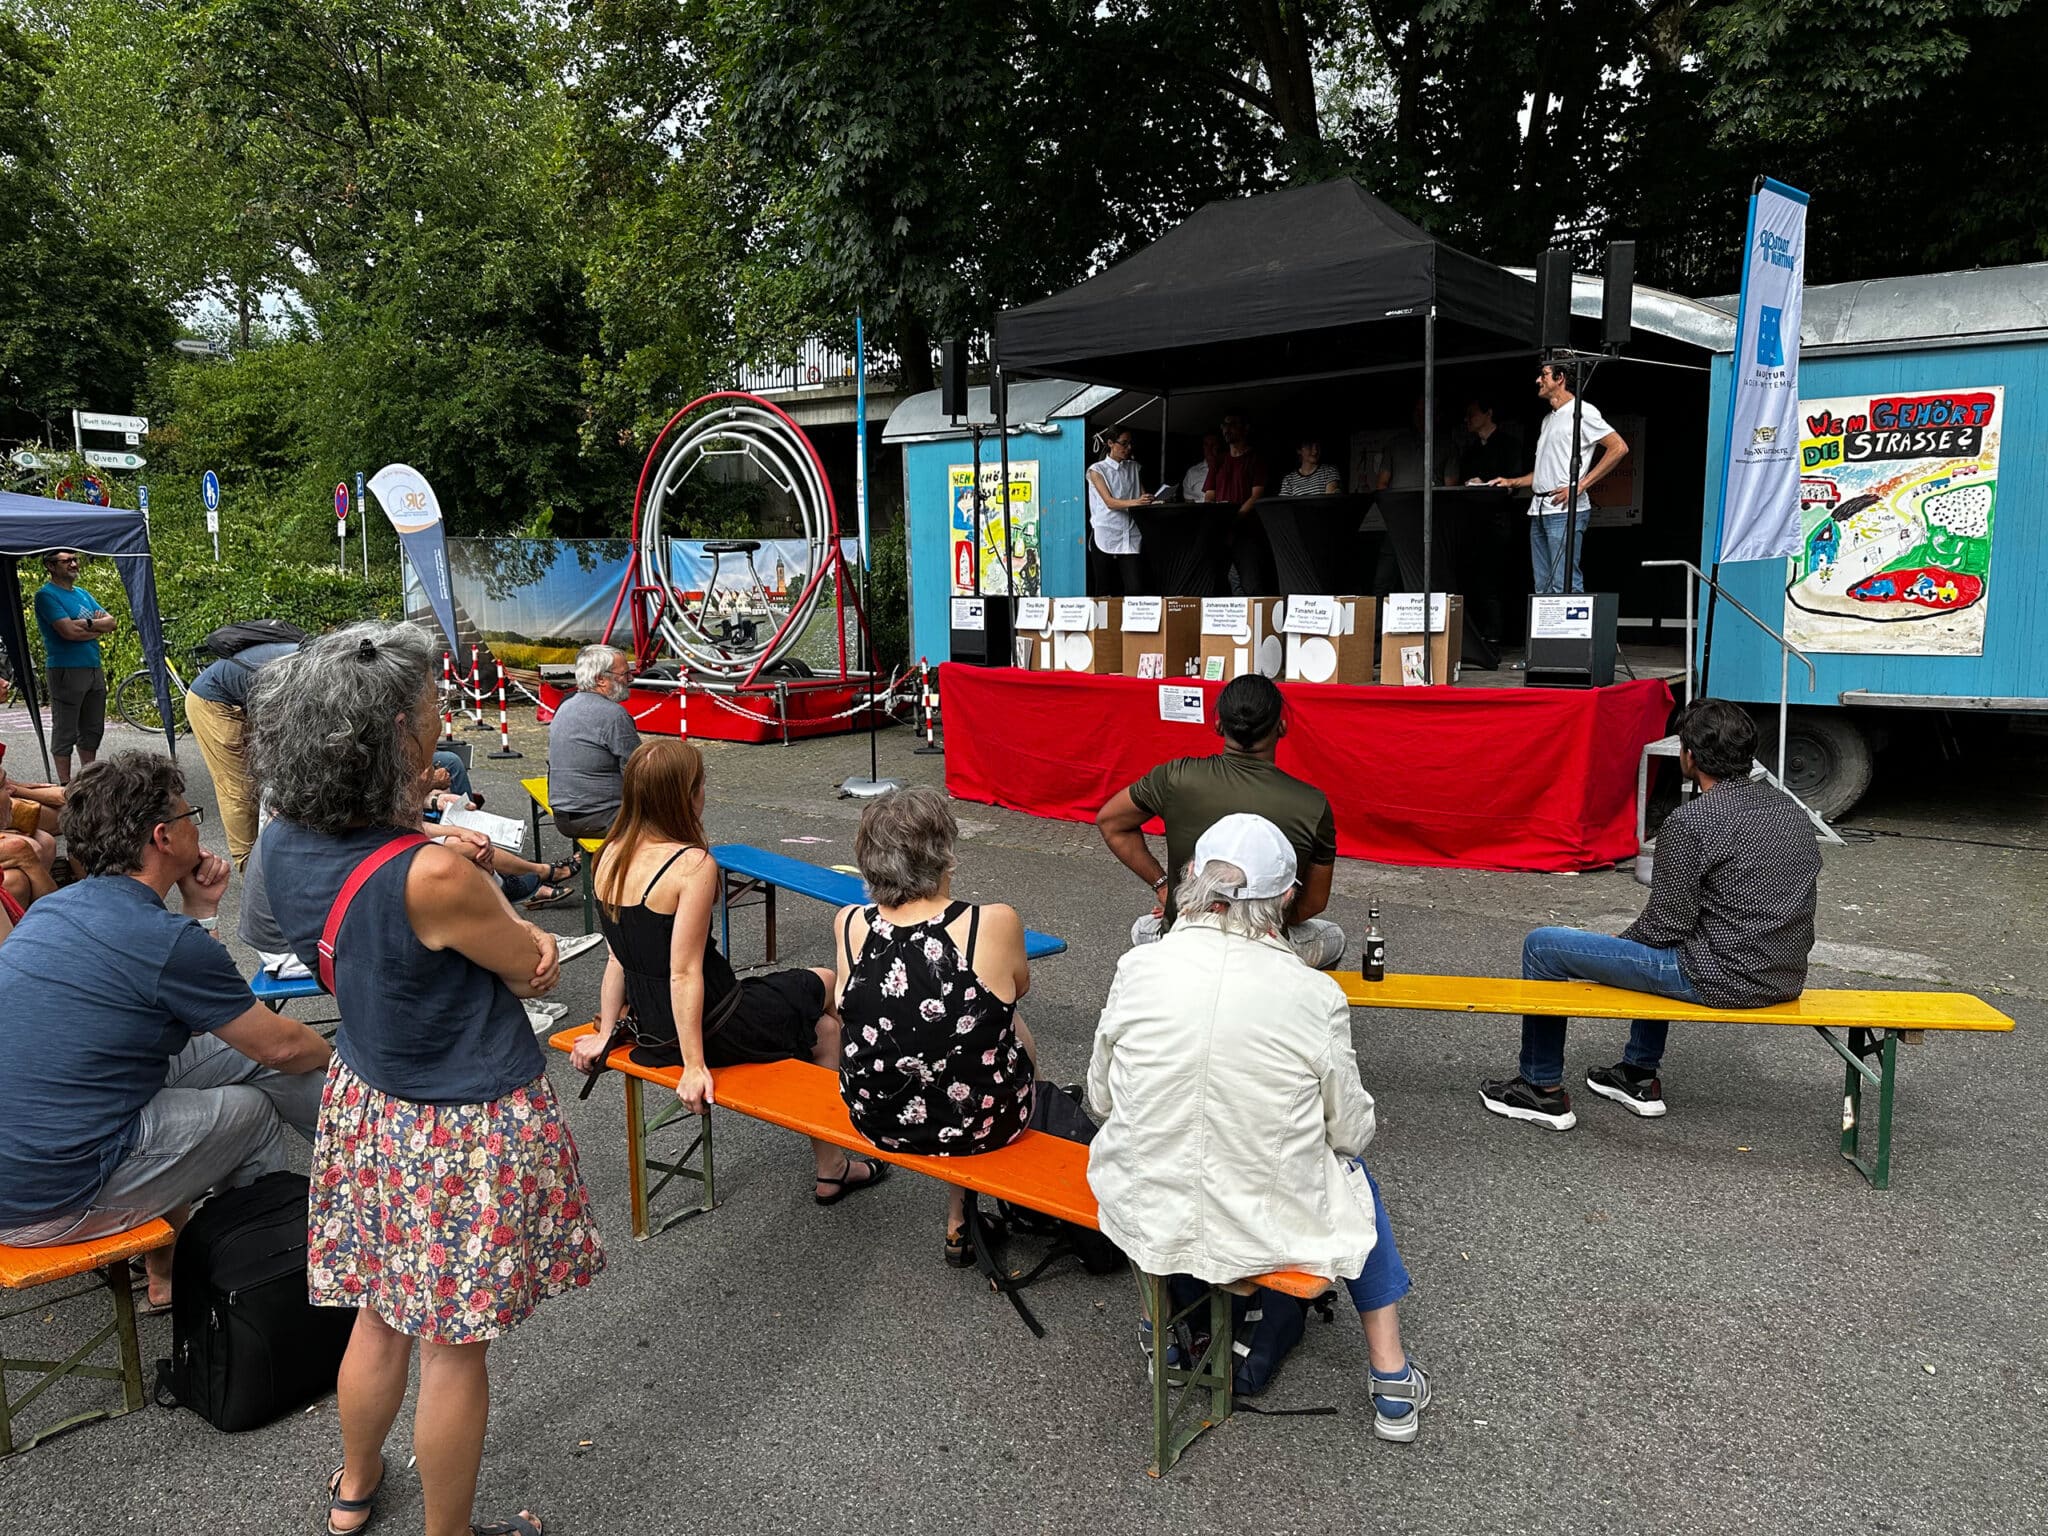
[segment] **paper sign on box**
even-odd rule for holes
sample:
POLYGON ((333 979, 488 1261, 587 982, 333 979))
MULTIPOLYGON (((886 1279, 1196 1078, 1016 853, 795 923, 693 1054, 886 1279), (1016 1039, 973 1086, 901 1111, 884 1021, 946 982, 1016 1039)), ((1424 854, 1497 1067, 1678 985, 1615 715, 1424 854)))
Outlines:
POLYGON ((1150 598, 1125 598, 1122 643, 1122 671, 1125 677, 1171 679, 1188 677, 1201 651, 1200 621, 1202 600, 1188 597, 1150 598), (1142 622, 1144 608, 1156 605, 1156 612, 1149 622, 1142 622), (1133 622, 1132 609, 1140 608, 1141 622, 1133 622))
POLYGON ((1373 680, 1375 632, 1375 599, 1369 596, 1296 596, 1289 599, 1282 627, 1286 631, 1284 677, 1290 681, 1365 685, 1373 680))

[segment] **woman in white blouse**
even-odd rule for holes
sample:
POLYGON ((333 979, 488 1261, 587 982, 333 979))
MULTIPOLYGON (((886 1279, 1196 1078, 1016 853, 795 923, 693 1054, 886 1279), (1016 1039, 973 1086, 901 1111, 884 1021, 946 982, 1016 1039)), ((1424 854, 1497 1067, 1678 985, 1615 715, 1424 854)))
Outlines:
POLYGON ((1117 427, 1105 434, 1105 457, 1087 469, 1091 545, 1101 555, 1106 579, 1101 584, 1112 594, 1143 594, 1146 589, 1141 553, 1142 537, 1129 509, 1153 505, 1153 496, 1143 493, 1140 468, 1134 457, 1134 436, 1127 428, 1117 427))

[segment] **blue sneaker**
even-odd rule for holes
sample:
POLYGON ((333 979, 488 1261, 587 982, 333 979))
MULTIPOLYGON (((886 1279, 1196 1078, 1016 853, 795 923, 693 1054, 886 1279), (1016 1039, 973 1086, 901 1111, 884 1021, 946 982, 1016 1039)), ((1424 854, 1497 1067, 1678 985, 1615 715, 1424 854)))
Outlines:
POLYGON ((1429 1405, 1431 1398, 1430 1382, 1424 1370, 1410 1359, 1404 1373, 1398 1377, 1384 1377, 1375 1370, 1370 1372, 1370 1385, 1375 1408, 1374 1435, 1380 1439, 1397 1443, 1413 1442, 1418 1436, 1420 1412, 1429 1405))

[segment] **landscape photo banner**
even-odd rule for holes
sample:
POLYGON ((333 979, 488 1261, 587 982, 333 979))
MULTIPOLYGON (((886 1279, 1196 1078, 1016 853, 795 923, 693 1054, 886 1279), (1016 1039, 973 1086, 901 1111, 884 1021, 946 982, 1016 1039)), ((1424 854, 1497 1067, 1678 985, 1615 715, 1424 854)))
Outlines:
POLYGON ((1796 553, 1798 534, 1798 367, 1805 253, 1807 194, 1765 178, 1751 201, 1731 377, 1718 562, 1735 562, 1782 558, 1796 553))
POLYGON ((1789 563, 1784 631, 1789 641, 1805 651, 1980 656, 1984 644, 2004 407, 2003 386, 1825 398, 1800 402, 1800 544, 1789 563))

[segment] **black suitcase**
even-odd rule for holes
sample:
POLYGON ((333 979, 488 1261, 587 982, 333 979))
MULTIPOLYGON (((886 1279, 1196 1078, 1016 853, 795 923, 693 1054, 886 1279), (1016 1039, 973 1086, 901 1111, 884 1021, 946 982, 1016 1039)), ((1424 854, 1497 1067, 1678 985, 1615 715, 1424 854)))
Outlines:
POLYGON ((157 1396, 189 1408, 222 1432, 260 1428, 333 1389, 356 1315, 352 1309, 313 1307, 307 1301, 307 1241, 308 1179, 282 1170, 206 1201, 180 1233, 173 1262, 173 1356, 158 1365, 157 1396))

